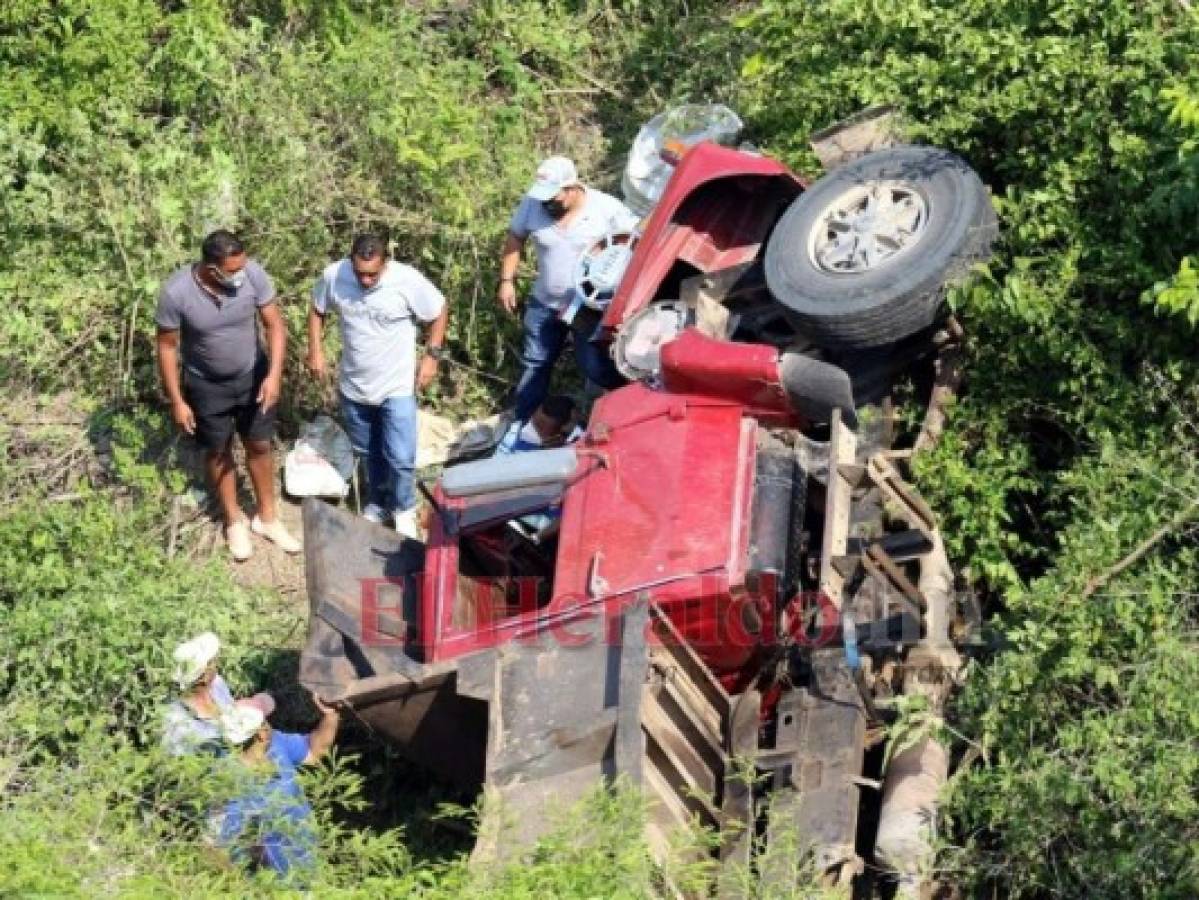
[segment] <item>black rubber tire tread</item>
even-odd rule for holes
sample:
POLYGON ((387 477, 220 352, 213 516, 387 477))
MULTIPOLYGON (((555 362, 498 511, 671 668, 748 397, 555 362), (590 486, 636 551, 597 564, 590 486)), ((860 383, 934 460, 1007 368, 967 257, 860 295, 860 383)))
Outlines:
POLYGON ((799 196, 779 220, 769 240, 764 264, 767 285, 795 327, 822 347, 854 349, 891 344, 933 324, 941 314, 947 289, 967 274, 975 263, 988 258, 999 227, 989 193, 975 172, 956 155, 934 147, 903 146, 867 154, 825 175, 799 196), (879 179, 906 181, 922 193, 929 207, 929 227, 918 246, 864 274, 831 274, 818 269, 808 255, 808 238, 820 215, 837 196, 858 185, 879 179))

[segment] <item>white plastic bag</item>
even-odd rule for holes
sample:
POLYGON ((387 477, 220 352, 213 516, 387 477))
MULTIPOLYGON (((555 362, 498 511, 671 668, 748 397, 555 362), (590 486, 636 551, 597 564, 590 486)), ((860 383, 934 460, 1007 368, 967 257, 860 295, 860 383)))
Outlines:
POLYGON ((354 455, 348 436, 334 420, 322 414, 303 426, 295 444, 285 457, 284 483, 287 493, 297 497, 314 496, 343 498, 348 493, 354 465, 354 455))

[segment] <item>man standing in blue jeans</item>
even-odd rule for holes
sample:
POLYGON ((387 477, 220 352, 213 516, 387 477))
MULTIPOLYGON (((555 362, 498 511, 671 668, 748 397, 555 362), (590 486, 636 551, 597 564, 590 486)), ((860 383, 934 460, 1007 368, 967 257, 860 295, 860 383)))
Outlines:
POLYGON ((328 373, 322 345, 324 319, 331 310, 338 314, 342 344, 339 384, 345 425, 355 452, 366 458, 368 502, 362 513, 369 521, 391 524, 404 536, 417 539, 414 469, 417 438, 415 390, 423 389, 436 377, 448 320, 448 307, 441 292, 415 268, 389 259, 385 241, 375 234, 356 236, 349 256, 328 266, 316 282, 308 323, 308 366, 313 375, 323 379, 328 373), (430 324, 424 355, 417 366, 415 340, 417 322, 430 324))
MULTIPOLYGON (((516 315, 518 303, 514 282, 524 245, 532 237, 537 257, 537 277, 523 316, 524 335, 522 353, 523 372, 516 390, 516 421, 528 421, 547 394, 552 370, 573 329, 559 316, 573 298, 575 270, 582 255, 607 234, 631 231, 638 220, 618 199, 580 183, 573 161, 558 155, 541 162, 534 181, 512 217, 501 255, 498 301, 507 312, 516 315)), ((573 337, 576 360, 586 378, 608 390, 624 383, 603 348, 590 341, 592 335, 576 327, 573 337)))

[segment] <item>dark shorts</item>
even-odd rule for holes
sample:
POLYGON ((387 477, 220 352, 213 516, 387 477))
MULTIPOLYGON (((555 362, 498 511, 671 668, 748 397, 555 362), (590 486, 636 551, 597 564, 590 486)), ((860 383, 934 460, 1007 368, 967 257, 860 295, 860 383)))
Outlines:
POLYGON ((264 360, 254 370, 245 375, 226 380, 209 380, 190 371, 185 371, 183 391, 185 400, 192 409, 196 422, 195 438, 200 445, 211 452, 226 448, 235 430, 243 440, 270 440, 274 432, 277 404, 264 413, 255 399, 268 368, 264 360))

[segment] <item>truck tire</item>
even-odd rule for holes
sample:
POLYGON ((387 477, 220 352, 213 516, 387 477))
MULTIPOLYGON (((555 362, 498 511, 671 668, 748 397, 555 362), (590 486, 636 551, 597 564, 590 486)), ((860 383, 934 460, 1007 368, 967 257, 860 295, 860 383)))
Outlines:
POLYGON ((998 229, 990 195, 975 172, 957 156, 933 147, 903 146, 867 154, 825 175, 798 197, 779 220, 767 244, 765 271, 768 288, 796 328, 822 346, 851 349, 879 346, 895 342, 933 324, 941 312, 947 288, 966 274, 973 264, 988 257, 998 229))

